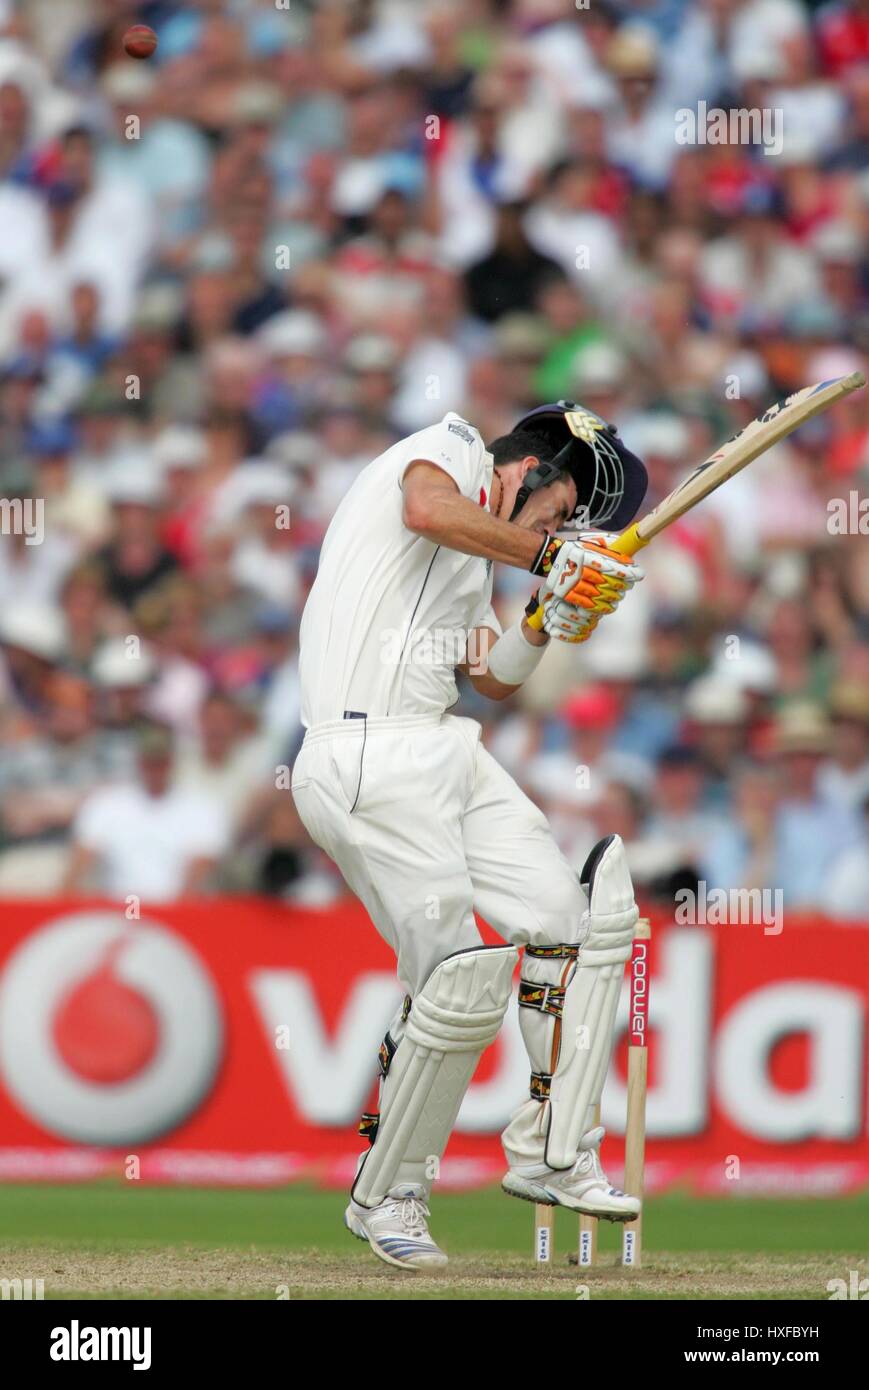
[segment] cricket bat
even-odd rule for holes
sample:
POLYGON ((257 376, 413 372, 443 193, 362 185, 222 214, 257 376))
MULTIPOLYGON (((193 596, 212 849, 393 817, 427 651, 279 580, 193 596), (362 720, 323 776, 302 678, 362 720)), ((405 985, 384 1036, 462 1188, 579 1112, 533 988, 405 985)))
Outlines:
POLYGON ((612 549, 629 557, 644 547, 657 535, 759 456, 811 418, 847 395, 865 385, 865 378, 859 371, 846 376, 826 381, 801 389, 781 403, 772 406, 760 417, 750 423, 706 460, 698 465, 686 479, 651 511, 624 531, 612 544, 612 549))

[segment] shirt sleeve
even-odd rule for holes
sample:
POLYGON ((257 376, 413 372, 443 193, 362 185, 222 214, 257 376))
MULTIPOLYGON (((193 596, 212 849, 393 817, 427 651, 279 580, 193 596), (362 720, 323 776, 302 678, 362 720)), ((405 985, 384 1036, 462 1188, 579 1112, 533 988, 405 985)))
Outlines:
POLYGON ((399 482, 403 485, 404 475, 409 464, 418 459, 430 462, 444 471, 453 479, 462 495, 478 502, 485 473, 485 450, 481 439, 474 429, 458 417, 453 417, 420 431, 406 441, 406 459, 399 482))

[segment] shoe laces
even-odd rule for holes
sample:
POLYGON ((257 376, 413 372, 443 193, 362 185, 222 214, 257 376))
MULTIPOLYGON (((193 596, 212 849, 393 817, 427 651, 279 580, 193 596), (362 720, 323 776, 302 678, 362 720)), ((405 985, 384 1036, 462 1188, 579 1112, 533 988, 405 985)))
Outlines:
POLYGON ((600 1147, 604 1134, 603 1127, 597 1127, 586 1134, 583 1138, 584 1147, 579 1150, 572 1172, 573 1175, 585 1177, 591 1173, 603 1180, 605 1179, 600 1157, 600 1147))
POLYGON ((572 1171, 572 1175, 580 1177, 586 1177, 592 1174, 602 1180, 604 1176, 598 1150, 588 1150, 579 1152, 572 1171))
POLYGON ((421 1236, 427 1234, 426 1219, 429 1214, 429 1210, 424 1202, 414 1197, 406 1197, 394 1201, 392 1205, 392 1211, 399 1221, 405 1233, 410 1236, 421 1236))

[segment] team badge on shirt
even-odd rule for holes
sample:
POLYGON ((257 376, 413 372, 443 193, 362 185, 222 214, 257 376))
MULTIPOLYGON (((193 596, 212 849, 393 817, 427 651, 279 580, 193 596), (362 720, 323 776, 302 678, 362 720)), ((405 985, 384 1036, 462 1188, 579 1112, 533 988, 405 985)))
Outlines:
POLYGON ((455 434, 465 441, 468 445, 473 445, 475 441, 475 437, 470 428, 456 421, 452 421, 448 423, 448 431, 455 434))

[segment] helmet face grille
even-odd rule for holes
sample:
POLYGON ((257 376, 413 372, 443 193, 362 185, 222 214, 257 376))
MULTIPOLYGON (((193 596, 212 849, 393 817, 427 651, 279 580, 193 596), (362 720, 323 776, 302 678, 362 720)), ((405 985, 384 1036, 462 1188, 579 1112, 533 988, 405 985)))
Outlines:
POLYGON ((580 406, 565 401, 564 405, 573 407, 565 410, 564 421, 572 435, 583 443, 591 455, 592 468, 590 478, 587 459, 585 455, 575 461, 574 477, 578 491, 577 519, 581 513, 591 526, 601 526, 611 519, 623 499, 625 481, 622 461, 612 439, 612 430, 600 416, 580 406))
POLYGON ((593 457, 593 469, 592 484, 588 499, 584 504, 590 525, 601 526, 611 519, 623 499, 625 483, 622 461, 607 434, 597 430, 590 432, 591 437, 584 440, 593 457))

